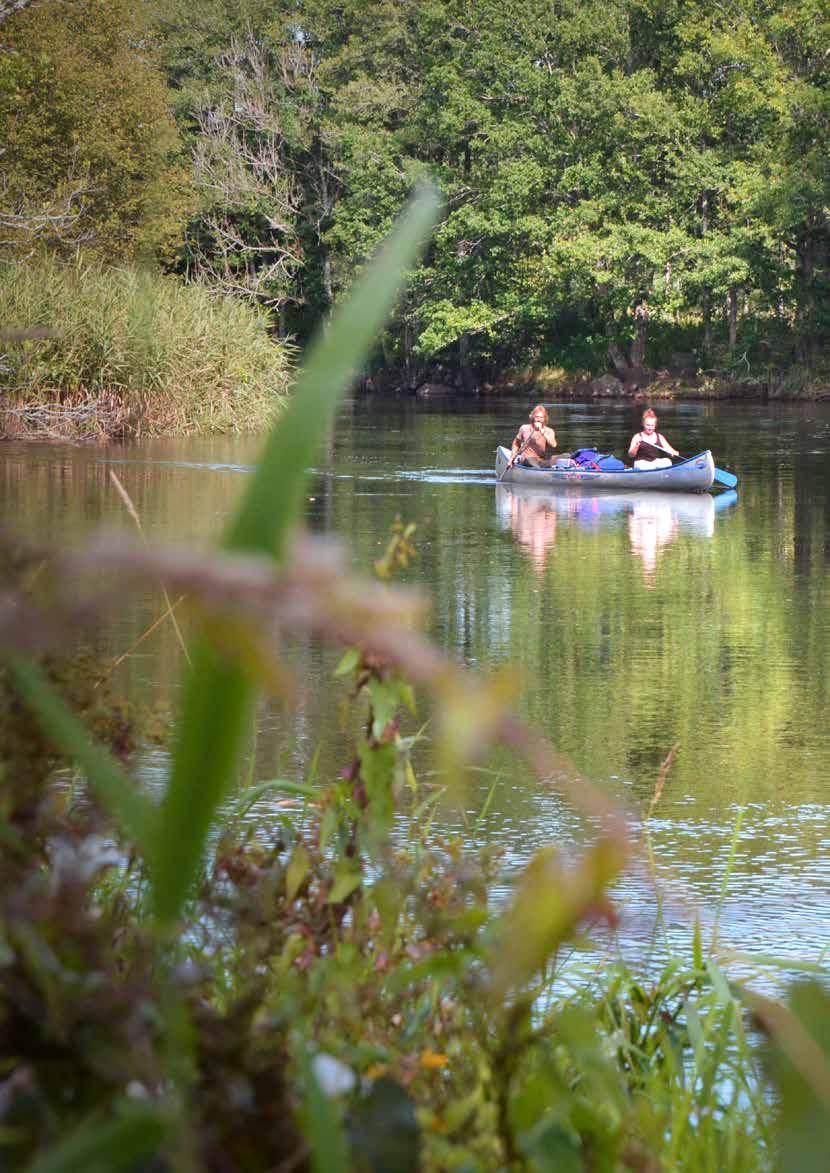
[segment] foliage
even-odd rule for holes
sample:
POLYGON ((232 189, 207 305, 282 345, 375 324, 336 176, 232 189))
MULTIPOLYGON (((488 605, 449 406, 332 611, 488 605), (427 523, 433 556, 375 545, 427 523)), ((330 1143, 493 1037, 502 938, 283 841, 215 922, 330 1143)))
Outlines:
POLYGON ((0 67, 0 111, 4 148, 0 161, 0 222, 5 245, 26 253, 33 245, 58 247, 66 251, 81 244, 108 258, 149 260, 158 255, 172 256, 189 202, 188 177, 178 157, 181 148, 164 81, 153 59, 153 47, 140 4, 132 0, 69 0, 64 4, 46 0, 12 16, 3 26, 4 50, 0 67))
MULTIPOLYGON (((272 342, 263 313, 229 298, 214 300, 204 289, 134 268, 111 269, 89 259, 68 263, 46 257, 0 268, 0 316, 8 325, 41 328, 41 336, 6 343, 2 379, 18 413, 51 409, 50 427, 60 430, 62 409, 71 427, 73 413, 81 416, 80 423, 113 434, 170 431, 240 431, 261 429, 285 394, 290 378, 290 349, 272 342)), ((6 430, 14 430, 14 416, 5 415, 6 430)))
POLYGON ((306 340, 366 264, 412 184, 429 175, 446 196, 446 214, 405 298, 377 343, 376 360, 418 379, 432 362, 455 364, 468 391, 487 373, 526 363, 614 369, 622 379, 644 381, 661 365, 716 370, 728 375, 819 364, 828 326, 827 52, 830 26, 818 0, 777 0, 715 10, 699 2, 659 5, 650 0, 546 4, 521 0, 506 13, 495 1, 293 0, 163 0, 42 0, 6 15, 0 75, 0 239, 12 255, 84 247, 121 260, 160 261, 184 277, 268 307, 279 337, 306 340))
MULTIPOLYGON (((111 539, 71 555, 93 580, 83 600, 66 589, 58 554, 43 611, 26 580, 0 615, 0 633, 15 686, 58 749, 83 761, 91 798, 103 802, 114 822, 99 821, 95 801, 55 815, 46 802, 37 806, 38 833, 15 837, 5 822, 0 843, 0 1039, 5 1070, 0 1141, 10 1162, 52 1170, 86 1167, 256 1170, 276 1167, 385 1170, 690 1168, 770 1169, 768 1086, 761 1083, 746 1037, 740 998, 696 941, 692 958, 648 985, 621 971, 600 976, 600 994, 563 959, 566 942, 582 943, 588 925, 614 918, 606 893, 630 846, 622 815, 587 781, 569 782, 549 748, 506 711, 504 681, 478 681, 452 665, 414 630, 408 597, 352 581, 320 542, 289 546, 286 533, 299 514, 308 445, 323 436, 337 398, 362 358, 436 207, 422 198, 316 347, 293 405, 280 417, 219 554, 150 550, 111 539), (21 657, 105 604, 102 572, 117 569, 132 589, 160 575, 207 614, 185 685, 173 770, 160 804, 136 789, 99 745, 90 753, 82 724, 31 663, 21 657), (533 858, 504 904, 491 899, 500 861, 492 850, 476 856, 429 833, 428 814, 441 795, 415 783, 403 710, 414 703, 408 680, 431 687, 440 717, 434 728, 437 760, 460 768, 440 780, 450 790, 464 784, 462 768, 500 740, 591 817, 592 841, 571 861, 549 847, 533 858), (231 794, 256 686, 276 679, 274 650, 288 626, 352 645, 340 667, 362 720, 343 772, 312 792, 279 779, 231 794), (270 810, 255 829, 240 813, 267 800, 270 810), (272 803, 280 790, 292 796, 289 807, 272 803)), ((757 1019, 815 1093, 820 1115, 827 1083, 823 1056, 783 1007, 756 1006, 757 1019)), ((790 1115, 776 1139, 785 1167, 809 1140, 813 1111, 790 1115)), ((384 570, 411 556, 412 529, 400 524, 385 555, 384 570)))
MULTIPOLYGON (((255 76, 275 131, 271 155, 279 161, 280 182, 266 200, 231 199, 221 184, 201 185, 206 206, 232 217, 253 271, 267 271, 276 223, 287 263, 274 294, 283 326, 304 334, 350 283, 381 236, 413 177, 430 173, 445 192, 448 210, 428 256, 382 345, 386 363, 426 362, 437 357, 495 367, 544 355, 546 362, 609 362, 628 379, 649 364, 652 335, 666 336, 658 362, 692 343, 700 367, 728 364, 741 336, 752 367, 789 363, 793 346, 803 362, 816 358, 827 327, 827 20, 814 0, 718 10, 697 3, 663 6, 644 0, 552 5, 523 0, 507 13, 493 0, 402 6, 390 0, 248 4, 243 17, 226 6, 204 0, 182 18, 167 6, 162 21, 168 74, 178 87, 180 124, 193 130, 197 159, 215 136, 203 123, 205 109, 218 121, 237 109, 240 136, 224 158, 254 182, 270 130, 245 120, 250 79, 255 76), (249 79, 221 63, 242 52, 249 79)), ((204 214, 192 239, 203 264, 222 249, 204 214)))

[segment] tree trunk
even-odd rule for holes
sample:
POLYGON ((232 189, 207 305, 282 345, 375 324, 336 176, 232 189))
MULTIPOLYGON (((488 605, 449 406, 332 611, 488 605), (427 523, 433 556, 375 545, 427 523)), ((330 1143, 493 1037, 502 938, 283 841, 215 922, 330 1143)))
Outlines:
POLYGON ((630 373, 629 363, 616 341, 613 321, 610 317, 605 320, 604 327, 607 340, 607 351, 609 359, 618 377, 624 381, 628 380, 630 373))
POLYGON ((814 241, 810 230, 807 226, 797 245, 796 254, 797 298, 796 313, 796 355, 799 362, 809 363, 813 355, 814 346, 813 327, 815 304, 815 292, 813 283, 814 271, 814 241))
POLYGON ((459 339, 458 346, 458 358, 462 383, 462 387, 465 395, 474 393, 476 389, 475 378, 469 360, 469 347, 470 337, 468 332, 463 332, 459 339))
POLYGON ((635 309, 635 335, 630 346, 630 366, 633 374, 638 378, 644 373, 644 367, 649 313, 645 302, 640 302, 635 309))
POLYGON ((325 296, 328 308, 333 305, 333 295, 331 275, 331 261, 328 249, 324 246, 321 246, 322 252, 322 282, 325 296))
MULTIPOLYGON (((705 288, 702 292, 702 309, 704 338, 704 349, 707 355, 711 353, 712 337, 711 306, 711 291, 705 288)), ((701 215, 701 238, 706 236, 709 226, 709 193, 704 193, 701 199, 700 211, 701 215)))
POLYGON ((708 355, 711 351, 712 339, 711 300, 711 295, 709 290, 704 289, 702 293, 703 336, 704 349, 708 355))
POLYGON ((412 352, 413 348, 412 329, 408 318, 404 318, 403 335, 404 369, 407 386, 412 390, 415 390, 412 378, 412 352))
POLYGON ((737 338, 738 298, 737 290, 734 288, 730 288, 727 298, 728 336, 728 349, 731 355, 734 351, 736 346, 737 338))
POLYGON ((318 145, 318 153, 316 158, 318 186, 319 210, 319 216, 316 227, 317 240, 321 258, 321 272, 324 294, 328 309, 332 306, 334 301, 332 283, 331 262, 329 250, 324 240, 325 227, 330 221, 334 205, 334 195, 330 188, 328 174, 322 152, 322 147, 318 145))

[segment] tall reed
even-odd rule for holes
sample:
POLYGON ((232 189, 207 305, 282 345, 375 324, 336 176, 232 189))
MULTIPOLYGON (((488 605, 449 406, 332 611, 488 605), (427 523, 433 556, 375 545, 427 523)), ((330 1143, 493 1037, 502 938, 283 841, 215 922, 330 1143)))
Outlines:
MULTIPOLYGON (((45 256, 0 267, 0 319, 10 340, 1 343, 0 380, 8 404, 24 418, 56 427, 62 413, 65 423, 88 418, 106 433, 178 433, 248 431, 262 429, 285 395, 291 379, 291 348, 270 338, 266 314, 230 298, 216 298, 197 285, 186 286, 171 277, 130 268, 111 268, 80 255, 72 264, 45 256), (15 337, 11 331, 44 328, 47 337, 15 337)), ((13 430, 13 415, 6 418, 6 430, 13 430)))

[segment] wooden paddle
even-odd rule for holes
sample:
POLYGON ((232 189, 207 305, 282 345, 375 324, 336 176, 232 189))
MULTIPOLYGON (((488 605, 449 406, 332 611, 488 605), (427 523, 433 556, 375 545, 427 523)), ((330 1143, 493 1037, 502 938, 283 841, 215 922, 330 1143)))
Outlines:
MULTIPOLYGON (((638 456, 645 450, 647 455, 654 454, 655 457, 667 457, 674 463, 681 462, 687 459, 679 455, 675 456, 660 446, 641 440, 638 451, 638 456)), ((738 483, 738 477, 734 474, 716 467, 714 471, 714 478, 716 482, 728 488, 735 488, 738 483)))

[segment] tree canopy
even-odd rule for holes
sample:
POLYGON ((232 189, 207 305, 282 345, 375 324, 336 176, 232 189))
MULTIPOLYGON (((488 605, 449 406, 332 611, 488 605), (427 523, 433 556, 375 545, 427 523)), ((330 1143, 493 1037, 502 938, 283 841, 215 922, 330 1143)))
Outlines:
POLYGON ((829 20, 818 0, 744 0, 719 6, 680 0, 518 0, 507 9, 495 0, 248 0, 42 1, 8 19, 0 114, 9 146, 1 160, 8 202, 30 176, 29 197, 64 199, 80 187, 85 232, 121 252, 148 247, 174 254, 181 273, 270 306, 280 333, 303 339, 351 284, 418 178, 432 176, 446 195, 446 215, 382 345, 385 361, 403 366, 433 360, 499 366, 531 360, 595 369, 609 363, 625 378, 670 362, 673 351, 694 351, 699 365, 812 362, 827 336, 830 178, 827 161, 829 20), (197 196, 189 208, 181 184, 169 182, 178 151, 197 196))

